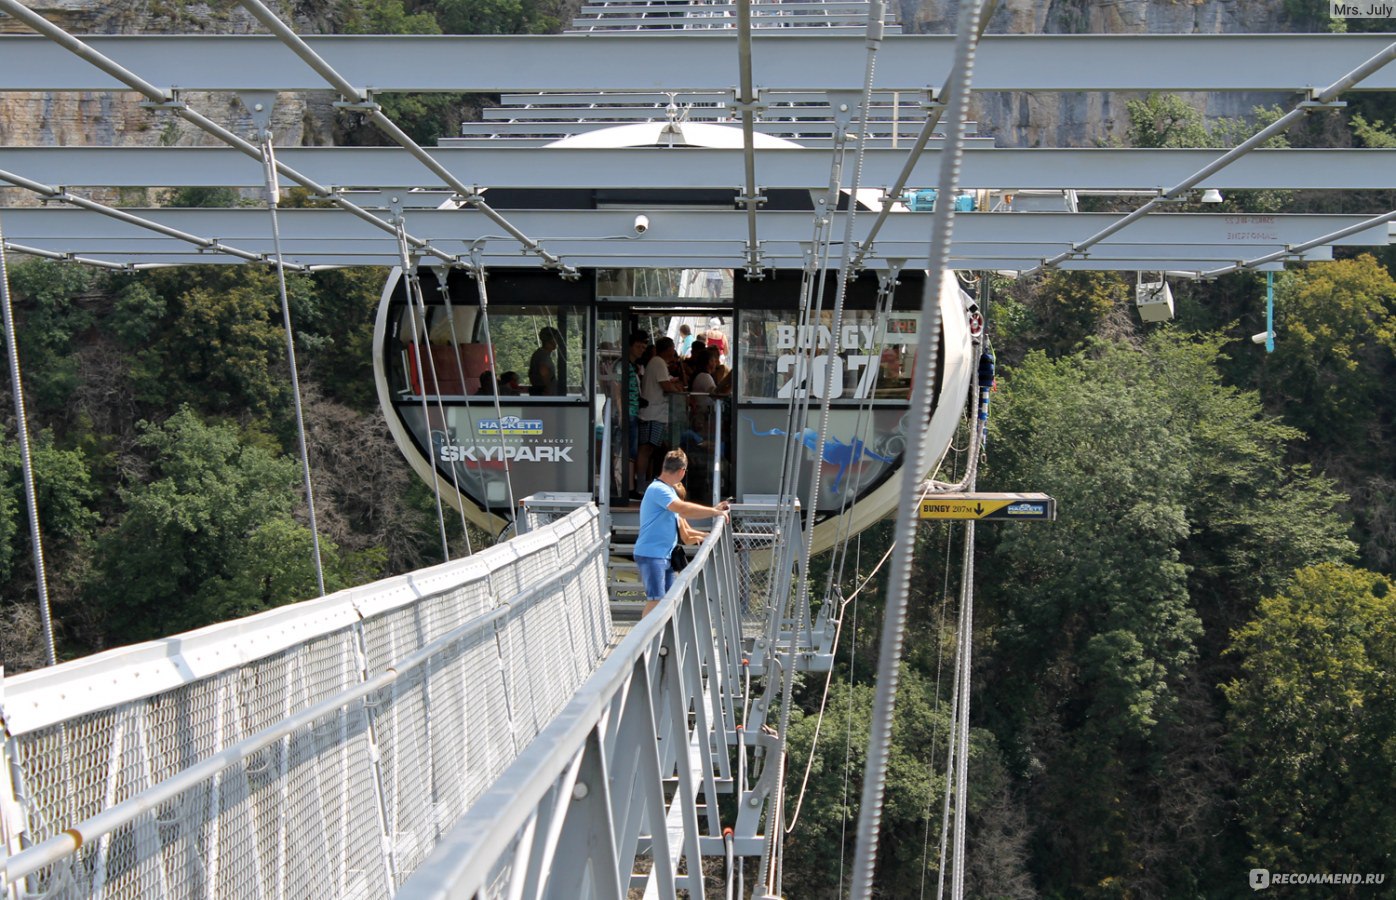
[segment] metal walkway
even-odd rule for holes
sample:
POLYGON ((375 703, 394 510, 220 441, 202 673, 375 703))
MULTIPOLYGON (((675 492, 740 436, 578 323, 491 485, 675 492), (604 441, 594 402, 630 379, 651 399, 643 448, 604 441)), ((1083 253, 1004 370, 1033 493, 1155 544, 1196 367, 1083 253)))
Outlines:
MULTIPOLYGON (((609 537, 591 503, 543 525, 556 502, 535 504, 534 530, 469 558, 183 635, 116 650, 5 680, 0 698, 7 777, 0 779, 9 897, 613 897, 639 887, 647 896, 702 895, 703 857, 717 857, 730 875, 735 857, 762 853, 760 827, 772 774, 760 765, 773 739, 762 733, 765 703, 756 695, 742 623, 761 617, 745 598, 766 595, 761 573, 781 573, 770 559, 788 558, 777 507, 741 506, 730 528, 718 521, 663 603, 616 644, 606 583, 609 537)), ((766 615, 766 624, 789 635, 792 609, 766 615)), ((818 648, 802 647, 801 658, 818 660, 818 648)))

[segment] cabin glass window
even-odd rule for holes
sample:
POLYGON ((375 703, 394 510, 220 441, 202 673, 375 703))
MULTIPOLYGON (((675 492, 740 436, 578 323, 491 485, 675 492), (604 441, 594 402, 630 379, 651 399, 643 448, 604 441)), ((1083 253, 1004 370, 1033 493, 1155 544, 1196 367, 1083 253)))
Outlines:
POLYGON ((740 396, 743 401, 787 401, 808 396, 813 400, 823 400, 827 392, 832 401, 899 400, 905 402, 909 397, 920 313, 899 311, 880 318, 874 310, 846 310, 840 331, 839 354, 831 358, 833 311, 824 311, 813 325, 798 326, 799 312, 792 309, 742 310, 738 332, 740 396), (805 358, 812 343, 816 351, 812 361, 805 358))

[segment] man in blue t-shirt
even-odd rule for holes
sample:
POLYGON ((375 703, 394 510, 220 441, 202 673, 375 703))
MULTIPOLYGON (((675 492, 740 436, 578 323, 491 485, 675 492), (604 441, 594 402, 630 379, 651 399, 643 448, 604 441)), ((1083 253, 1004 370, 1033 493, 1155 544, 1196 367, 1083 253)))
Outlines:
POLYGON ((678 523, 680 515, 686 519, 701 519, 727 515, 728 501, 723 501, 714 508, 680 499, 676 490, 687 470, 687 458, 683 450, 674 450, 665 455, 660 476, 647 487, 641 503, 639 535, 635 544, 634 555, 646 593, 647 601, 643 614, 648 614, 673 584, 675 574, 669 559, 678 541, 678 523))

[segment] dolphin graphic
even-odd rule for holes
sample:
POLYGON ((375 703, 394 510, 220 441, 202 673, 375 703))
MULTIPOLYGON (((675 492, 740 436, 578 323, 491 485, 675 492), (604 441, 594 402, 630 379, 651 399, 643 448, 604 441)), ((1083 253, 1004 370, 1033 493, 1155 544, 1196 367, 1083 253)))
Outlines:
MULTIPOLYGON (((868 448, 860 438, 854 437, 849 444, 833 437, 826 438, 822 462, 827 465, 835 466, 838 470, 829 487, 831 493, 837 494, 845 476, 851 467, 867 458, 890 464, 896 461, 895 457, 882 455, 868 448)), ((800 435, 800 439, 808 451, 812 454, 816 452, 818 445, 818 434, 814 428, 805 428, 800 435)), ((764 431, 758 431, 753 417, 744 416, 754 436, 774 436, 787 437, 787 432, 777 428, 764 431)))

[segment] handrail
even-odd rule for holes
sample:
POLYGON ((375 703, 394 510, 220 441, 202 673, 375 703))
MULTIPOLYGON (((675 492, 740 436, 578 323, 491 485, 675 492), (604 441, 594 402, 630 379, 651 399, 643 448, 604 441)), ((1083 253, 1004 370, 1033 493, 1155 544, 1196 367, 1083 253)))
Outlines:
POLYGON ((707 538, 655 609, 642 618, 554 718, 438 843, 435 851, 402 886, 397 896, 406 900, 449 896, 471 897, 482 887, 492 865, 504 856, 554 786, 585 751, 588 738, 652 646, 658 656, 665 652, 656 646, 690 597, 691 588, 722 542, 730 540, 726 519, 716 519, 707 538))
MULTIPOLYGON (((564 570, 524 590, 489 613, 474 618, 426 644, 397 664, 352 689, 299 712, 275 726, 244 739, 126 800, 106 809, 11 857, 7 864, 7 877, 12 881, 26 877, 73 854, 85 844, 132 822, 137 818, 313 722, 387 687, 421 666, 440 651, 480 632, 509 614, 515 608, 532 602, 573 575, 574 570, 564 570)), ((579 567, 589 562, 608 545, 603 535, 579 562, 579 567)))

